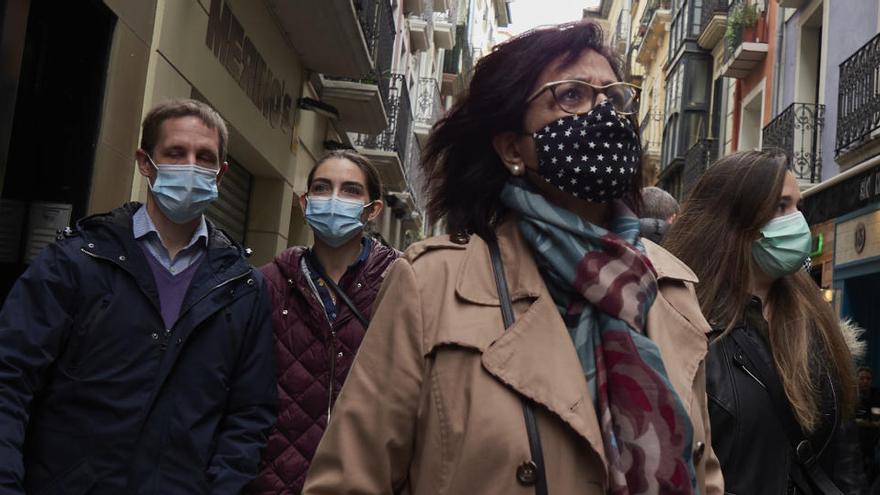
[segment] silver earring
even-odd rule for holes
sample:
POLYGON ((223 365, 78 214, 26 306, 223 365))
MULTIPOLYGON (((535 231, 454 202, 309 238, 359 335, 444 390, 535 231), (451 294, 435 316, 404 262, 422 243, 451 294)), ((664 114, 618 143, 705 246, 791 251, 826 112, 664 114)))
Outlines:
POLYGON ((516 176, 520 176, 522 175, 524 171, 522 166, 517 164, 513 165, 512 164, 510 171, 512 175, 516 176))

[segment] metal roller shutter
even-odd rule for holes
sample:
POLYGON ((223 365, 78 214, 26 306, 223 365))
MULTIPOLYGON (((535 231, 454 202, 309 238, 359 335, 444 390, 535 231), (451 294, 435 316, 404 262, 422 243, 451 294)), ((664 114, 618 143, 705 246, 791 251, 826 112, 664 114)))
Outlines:
POLYGON ((247 227, 248 209, 253 177, 243 166, 232 158, 228 157, 229 168, 221 181, 218 199, 206 209, 206 216, 216 225, 237 241, 244 244, 247 227))

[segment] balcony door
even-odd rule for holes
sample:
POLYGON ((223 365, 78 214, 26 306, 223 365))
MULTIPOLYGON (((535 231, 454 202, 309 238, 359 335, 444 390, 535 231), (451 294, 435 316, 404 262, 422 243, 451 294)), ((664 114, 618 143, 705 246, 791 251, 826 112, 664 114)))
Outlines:
POLYGON ((819 104, 822 59, 823 55, 822 50, 822 9, 820 4, 805 20, 801 25, 798 43, 798 59, 795 80, 795 103, 819 104))
POLYGON ((763 82, 749 95, 743 99, 742 107, 740 117, 740 127, 738 147, 738 151, 756 150, 761 148, 762 134, 764 93, 763 88, 763 82))

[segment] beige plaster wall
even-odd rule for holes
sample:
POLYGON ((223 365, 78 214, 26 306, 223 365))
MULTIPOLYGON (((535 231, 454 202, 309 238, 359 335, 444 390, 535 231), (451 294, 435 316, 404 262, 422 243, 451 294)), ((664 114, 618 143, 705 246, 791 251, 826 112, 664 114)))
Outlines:
POLYGON ((106 5, 119 17, 113 36, 104 97, 100 131, 97 146, 88 209, 89 213, 103 212, 119 206, 131 198, 131 188, 134 171, 134 152, 138 145, 139 131, 147 77, 156 0, 105 0, 106 5))
MULTIPOLYGON (((323 142, 327 133, 326 119, 311 112, 301 112, 295 109, 295 100, 300 97, 306 84, 305 69, 287 39, 277 28, 277 23, 263 2, 244 0, 224 0, 274 76, 284 82, 285 91, 294 101, 294 125, 289 130, 271 123, 227 70, 206 43, 211 0, 155 0, 157 4, 151 40, 153 51, 148 54, 149 65, 142 106, 138 112, 138 119, 154 105, 169 98, 190 97, 195 89, 226 119, 230 132, 229 153, 254 176, 249 209, 247 243, 254 251, 251 262, 256 265, 266 263, 289 245, 302 243, 304 235, 302 216, 296 201, 297 192, 304 191, 305 177, 314 161, 313 156, 323 154, 323 142)), ((129 197, 145 200, 146 186, 138 175, 130 176, 129 197)), ((115 0, 120 3, 137 3, 136 0, 115 0)))

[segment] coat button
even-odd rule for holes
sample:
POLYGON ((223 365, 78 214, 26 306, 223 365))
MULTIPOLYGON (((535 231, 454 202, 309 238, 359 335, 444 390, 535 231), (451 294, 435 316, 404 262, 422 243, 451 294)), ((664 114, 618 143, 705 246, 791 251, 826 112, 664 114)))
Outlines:
POLYGON ((287 309, 283 309, 282 311, 282 315, 286 316, 287 314, 288 316, 289 311, 287 309))
POLYGON ((126 261, 126 257, 123 255, 121 255, 117 258, 121 261, 126 261))
POLYGON ((255 283, 254 279, 250 278, 249 278, 246 283, 250 286, 253 286, 255 283))
POLYGON ((95 244, 93 243, 89 243, 86 245, 90 248, 94 248, 95 246, 95 244))
POLYGON ((344 355, 342 351, 338 352, 337 357, 338 358, 342 359, 344 355))
POLYGON ((525 461, 516 469, 516 477, 519 483, 523 485, 530 486, 535 484, 537 479, 537 467, 535 463, 531 461, 525 461))
POLYGON ((158 340, 159 336, 157 332, 156 334, 155 332, 151 334, 152 339, 154 340, 158 340))
POLYGON ((450 239, 453 243, 457 244, 461 244, 461 245, 469 243, 469 238, 468 234, 462 231, 460 231, 451 235, 450 239))
POLYGON ((705 448, 705 442, 697 442, 695 448, 693 452, 693 460, 695 466, 700 463, 704 454, 705 448))
POLYGON ((287 281, 288 285, 293 285, 293 281, 292 279, 288 279, 287 281))

